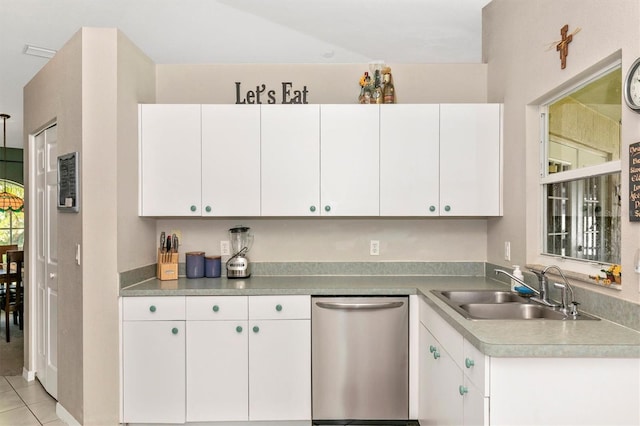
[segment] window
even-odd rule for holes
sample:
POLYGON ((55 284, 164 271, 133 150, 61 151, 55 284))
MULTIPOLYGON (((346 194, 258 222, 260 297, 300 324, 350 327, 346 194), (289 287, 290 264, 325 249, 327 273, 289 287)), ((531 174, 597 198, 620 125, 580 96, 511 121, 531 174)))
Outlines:
POLYGON ((620 133, 621 121, 621 87, 622 75, 619 63, 604 70, 543 106, 542 113, 545 146, 544 155, 545 169, 541 171, 541 183, 543 187, 544 230, 543 247, 544 254, 602 263, 620 263, 621 193, 620 133))
MULTIPOLYGON (((15 244, 22 248, 24 242, 24 212, 13 212, 9 211, 3 212, 0 211, 0 245, 10 245, 15 244)), ((3 181, 0 185, 6 185, 6 191, 18 196, 24 199, 24 187, 18 183, 7 181, 3 181)))

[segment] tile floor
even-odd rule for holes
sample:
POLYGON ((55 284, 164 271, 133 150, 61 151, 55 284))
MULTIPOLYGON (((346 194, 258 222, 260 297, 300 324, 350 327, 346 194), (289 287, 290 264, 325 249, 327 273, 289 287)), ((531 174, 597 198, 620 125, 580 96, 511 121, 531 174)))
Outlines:
POLYGON ((36 426, 44 425, 51 426, 57 426, 66 425, 57 416, 55 410, 56 401, 46 392, 37 379, 29 383, 20 376, 0 376, 0 426, 15 426, 19 425, 36 426))

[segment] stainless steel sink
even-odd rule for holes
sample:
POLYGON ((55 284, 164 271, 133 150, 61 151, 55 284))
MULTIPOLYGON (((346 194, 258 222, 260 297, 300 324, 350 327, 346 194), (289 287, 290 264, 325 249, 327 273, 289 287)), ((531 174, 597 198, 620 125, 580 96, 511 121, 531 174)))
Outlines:
POLYGON ((596 317, 582 313, 575 317, 568 315, 556 308, 549 307, 534 303, 527 298, 508 291, 498 290, 431 290, 434 294, 467 319, 478 320, 600 320, 596 317))

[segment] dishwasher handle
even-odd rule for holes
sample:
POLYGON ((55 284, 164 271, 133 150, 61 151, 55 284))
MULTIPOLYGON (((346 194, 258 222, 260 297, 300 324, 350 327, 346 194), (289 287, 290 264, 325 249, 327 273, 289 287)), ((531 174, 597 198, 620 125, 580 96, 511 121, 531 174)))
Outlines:
POLYGON ((403 306, 404 302, 400 301, 388 302, 366 303, 368 302, 358 303, 332 302, 323 302, 319 301, 315 302, 318 307, 326 309, 343 310, 365 310, 388 309, 397 308, 403 306))

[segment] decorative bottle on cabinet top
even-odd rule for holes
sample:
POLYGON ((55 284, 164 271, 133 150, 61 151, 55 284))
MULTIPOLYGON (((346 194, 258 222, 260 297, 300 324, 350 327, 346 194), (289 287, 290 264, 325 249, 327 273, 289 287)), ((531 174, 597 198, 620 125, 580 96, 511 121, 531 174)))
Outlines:
POLYGON ((391 79, 391 74, 390 70, 384 73, 384 77, 383 98, 383 104, 391 104, 395 103, 395 89, 391 79))

